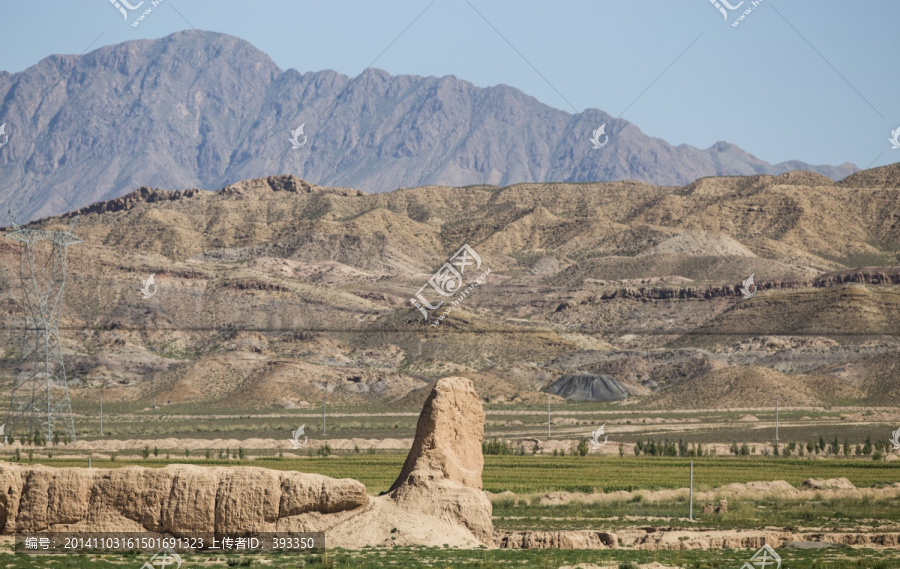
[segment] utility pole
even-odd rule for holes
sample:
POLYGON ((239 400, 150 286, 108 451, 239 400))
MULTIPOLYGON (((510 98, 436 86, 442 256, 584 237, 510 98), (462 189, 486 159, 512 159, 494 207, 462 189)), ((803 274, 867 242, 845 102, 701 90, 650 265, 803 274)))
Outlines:
POLYGON ((551 432, 550 405, 550 396, 549 393, 547 399, 547 403, 548 431, 548 440, 551 436, 551 432))
POLYGON ((689 508, 689 517, 690 521, 693 521, 693 460, 690 463, 690 485, 689 508))
POLYGON ((322 419, 323 423, 323 436, 326 431, 326 421, 327 399, 327 394, 328 382, 326 382, 324 393, 323 406, 323 415, 322 419))
POLYGON ((776 421, 775 428, 776 426, 775 441, 779 440, 779 401, 777 397, 776 399, 776 421))
POLYGON ((105 387, 101 387, 100 400, 100 413, 99 417, 100 423, 100 436, 103 436, 103 392, 105 389, 105 387))

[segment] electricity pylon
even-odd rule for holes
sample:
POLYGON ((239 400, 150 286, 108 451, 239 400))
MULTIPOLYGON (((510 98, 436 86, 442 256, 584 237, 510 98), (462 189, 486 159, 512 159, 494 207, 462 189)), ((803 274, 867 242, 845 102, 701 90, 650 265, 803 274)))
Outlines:
POLYGON ((31 436, 39 431, 52 441, 56 424, 60 421, 71 442, 76 440, 69 393, 59 337, 59 321, 66 278, 66 255, 68 246, 84 242, 72 233, 77 218, 72 221, 67 231, 50 231, 20 227, 13 215, 9 212, 14 230, 5 236, 24 245, 20 255, 20 273, 25 311, 25 319, 19 363, 15 373, 6 421, 6 432, 11 435, 21 422, 31 436), (48 254, 46 244, 50 245, 48 254))

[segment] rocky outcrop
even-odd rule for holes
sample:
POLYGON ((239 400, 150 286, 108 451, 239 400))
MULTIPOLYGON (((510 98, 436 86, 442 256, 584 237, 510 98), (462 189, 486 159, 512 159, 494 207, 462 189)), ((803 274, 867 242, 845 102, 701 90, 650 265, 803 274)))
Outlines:
POLYGON ((206 467, 174 464, 160 469, 133 466, 117 469, 56 468, 0 463, 0 533, 55 531, 129 531, 181 535, 197 531, 234 535, 279 531, 326 531, 328 546, 349 548, 380 545, 475 546, 492 543, 491 505, 481 488, 483 461, 481 450, 485 414, 470 380, 456 377, 438 380, 420 416, 413 445, 398 479, 386 495, 370 499, 363 484, 354 480, 252 467, 206 467))
POLYGON ((125 195, 106 201, 97 202, 73 212, 58 216, 59 219, 66 219, 83 215, 120 212, 130 210, 142 203, 152 203, 168 201, 175 201, 206 196, 212 193, 201 189, 193 189, 170 191, 143 186, 125 195))
POLYGON ((263 195, 275 192, 286 192, 298 194, 327 194, 346 197, 363 196, 367 194, 363 191, 349 188, 322 187, 308 182, 296 176, 290 175, 280 175, 241 181, 223 188, 218 192, 223 195, 234 196, 252 194, 263 195))
MULTIPOLYGON (((861 268, 825 273, 811 280, 786 280, 764 281, 755 283, 759 291, 833 287, 849 283, 884 285, 900 285, 900 268, 861 268)), ((742 296, 739 285, 727 286, 685 287, 624 287, 602 293, 598 298, 602 300, 620 299, 641 300, 702 299, 707 300, 719 298, 737 298, 742 296)), ((558 306, 557 312, 574 307, 578 304, 565 303, 558 306)), ((594 303, 596 298, 589 301, 594 303)))
POLYGON ((895 285, 900 284, 900 268, 892 267, 888 268, 878 267, 876 268, 861 268, 843 271, 830 272, 817 277, 814 282, 814 286, 818 287, 835 286, 847 283, 857 283, 883 285, 895 285))
POLYGON ((478 490, 482 488, 481 474, 484 462, 481 450, 485 415, 471 380, 457 377, 450 377, 438 380, 426 401, 417 423, 416 436, 403 468, 390 490, 394 491, 405 485, 413 484, 420 480, 446 480, 478 490))
POLYGON ((776 547, 794 541, 868 547, 897 547, 900 543, 900 535, 896 532, 820 532, 794 533, 786 531, 737 530, 689 530, 646 527, 623 529, 615 533, 585 530, 545 531, 521 531, 499 530, 495 532, 494 547, 508 549, 594 549, 627 548, 644 550, 757 549, 766 544, 776 547))
POLYGON ((305 529, 309 531, 337 522, 326 518, 364 507, 369 501, 363 483, 348 479, 338 480, 315 474, 277 471, 253 467, 202 467, 190 465, 170 465, 164 468, 127 467, 119 469, 56 468, 0 463, 0 529, 3 533, 76 530, 91 531, 146 531, 178 535, 190 532, 207 532, 241 534, 251 531, 284 531, 305 529), (309 519, 308 513, 316 513, 315 520, 309 519))
POLYGON ((719 500, 718 506, 714 506, 712 502, 708 502, 703 506, 702 510, 703 514, 723 514, 727 513, 727 499, 719 500))
POLYGON ((574 531, 498 531, 495 537, 494 545, 499 548, 508 549, 603 549, 617 547, 618 541, 616 534, 607 532, 580 530, 574 531))
POLYGON ((426 401, 417 424, 416 436, 409 454, 399 476, 392 486, 389 495, 397 504, 433 515, 443 520, 465 526, 483 543, 492 540, 491 504, 483 492, 481 476, 484 461, 481 450, 485 415, 471 380, 457 377, 439 379, 426 401))

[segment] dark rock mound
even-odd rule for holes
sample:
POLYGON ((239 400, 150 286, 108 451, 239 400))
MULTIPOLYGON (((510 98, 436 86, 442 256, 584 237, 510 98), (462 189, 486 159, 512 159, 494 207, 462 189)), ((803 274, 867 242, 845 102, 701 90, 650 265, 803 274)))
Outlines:
POLYGON ((593 401, 614 401, 628 398, 628 393, 622 384, 612 376, 603 374, 571 374, 562 377, 547 388, 547 392, 563 397, 568 400, 593 401))

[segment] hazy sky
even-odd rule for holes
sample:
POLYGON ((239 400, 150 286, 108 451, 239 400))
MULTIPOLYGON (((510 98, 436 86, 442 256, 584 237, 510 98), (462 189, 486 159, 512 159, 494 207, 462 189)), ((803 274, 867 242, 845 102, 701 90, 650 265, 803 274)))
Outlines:
POLYGON ((148 0, 125 21, 109 0, 1 1, 0 8, 4 46, 0 53, 0 69, 17 73, 50 54, 75 54, 132 39, 157 38, 191 27, 231 34, 243 38, 270 55, 282 69, 294 68, 302 72, 332 69, 354 77, 371 64, 392 74, 454 75, 480 86, 508 84, 552 106, 571 112, 595 107, 630 121, 651 136, 705 148, 722 139, 735 144, 769 162, 797 159, 815 164, 852 162, 861 167, 900 162, 900 150, 891 150, 890 132, 900 127, 900 74, 898 70, 900 3, 895 0, 857 2, 837 1, 763 0, 736 28, 730 24, 753 3, 747 0, 725 20, 709 0, 605 1, 442 0, 410 1, 165 0, 135 28, 129 23, 152 2, 148 0))

